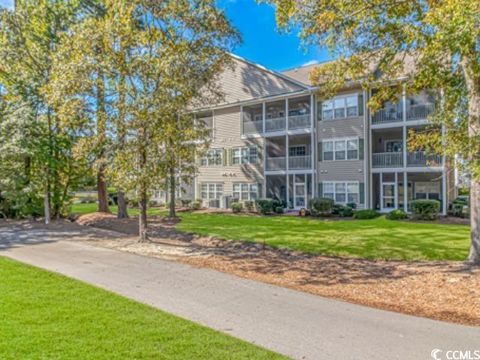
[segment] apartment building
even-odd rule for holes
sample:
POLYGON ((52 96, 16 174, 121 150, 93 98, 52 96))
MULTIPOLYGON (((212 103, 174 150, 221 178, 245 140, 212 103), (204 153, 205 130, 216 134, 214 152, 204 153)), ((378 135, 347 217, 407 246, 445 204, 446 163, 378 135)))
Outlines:
POLYGON ((309 82, 309 74, 314 65, 277 73, 241 58, 235 57, 235 67, 224 72, 221 79, 222 89, 226 95, 222 103, 199 111, 197 116, 211 128, 211 146, 206 155, 199 160, 199 170, 194 183, 194 198, 202 199, 204 206, 226 208, 233 199, 244 201, 265 197, 283 199, 288 209, 299 209, 307 206, 312 197, 330 197, 337 203, 356 203, 359 208, 373 208, 385 212, 399 208, 407 210, 412 199, 436 199, 442 202, 442 212, 446 213, 448 203, 455 196, 454 175, 443 157, 427 155, 423 151, 409 152, 406 145, 410 131, 420 131, 427 126, 427 118, 434 108, 433 99, 425 92, 411 97, 401 93, 397 103, 386 103, 384 108, 372 114, 365 105, 372 91, 364 91, 359 85, 352 84, 330 99, 320 99, 309 82))

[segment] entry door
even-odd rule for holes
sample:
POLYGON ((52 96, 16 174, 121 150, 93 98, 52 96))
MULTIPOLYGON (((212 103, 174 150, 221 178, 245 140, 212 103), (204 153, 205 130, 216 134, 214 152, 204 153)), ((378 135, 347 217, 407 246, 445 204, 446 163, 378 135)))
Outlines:
POLYGON ((294 175, 294 206, 297 210, 301 208, 306 207, 306 176, 304 175, 294 175))
POLYGON ((395 182, 384 182, 382 185, 382 211, 387 211, 392 210, 396 208, 396 186, 395 182))

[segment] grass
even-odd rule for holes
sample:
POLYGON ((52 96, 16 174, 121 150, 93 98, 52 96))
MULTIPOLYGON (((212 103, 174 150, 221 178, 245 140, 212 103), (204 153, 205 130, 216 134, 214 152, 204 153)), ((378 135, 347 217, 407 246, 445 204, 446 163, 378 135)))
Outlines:
POLYGON ((9 359, 181 359, 277 359, 281 356, 231 337, 95 287, 55 274, 0 257, 0 359, 9 359))
POLYGON ((383 217, 371 220, 326 220, 288 216, 266 217, 243 215, 183 213, 182 220, 176 227, 182 231, 218 237, 224 239, 240 240, 258 242, 263 242, 274 247, 291 249, 308 253, 374 259, 399 260, 465 260, 467 256, 470 242, 469 235, 469 227, 462 225, 445 225, 433 223, 418 223, 388 220, 383 217))
MULTIPOLYGON (((98 207, 98 203, 80 203, 78 204, 73 204, 71 208, 71 213, 81 215, 92 213, 97 211, 98 207)), ((158 215, 165 212, 165 209, 155 208, 149 208, 147 211, 148 215, 158 215)), ((129 215, 135 216, 139 214, 138 208, 128 208, 129 215)), ((109 206, 112 213, 116 214, 118 210, 118 206, 109 206)))

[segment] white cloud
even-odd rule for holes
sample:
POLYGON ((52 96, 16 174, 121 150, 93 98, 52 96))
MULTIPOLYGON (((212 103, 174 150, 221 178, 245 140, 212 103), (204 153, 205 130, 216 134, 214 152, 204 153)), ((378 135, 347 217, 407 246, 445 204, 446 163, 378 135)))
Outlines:
POLYGON ((303 64, 301 65, 304 66, 315 65, 319 63, 317 60, 311 60, 307 62, 306 62, 303 64))

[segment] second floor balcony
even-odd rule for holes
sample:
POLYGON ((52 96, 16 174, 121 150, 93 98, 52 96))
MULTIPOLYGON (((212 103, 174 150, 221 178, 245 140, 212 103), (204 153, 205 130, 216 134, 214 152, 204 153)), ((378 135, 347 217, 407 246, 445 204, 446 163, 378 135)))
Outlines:
MULTIPOLYGON (((442 156, 438 155, 432 155, 428 154, 423 151, 417 151, 413 152, 407 152, 406 157, 406 167, 441 167, 443 162, 442 161, 442 156)), ((382 153, 372 153, 372 168, 400 168, 404 167, 404 152, 386 152, 382 153)))

